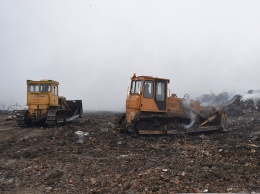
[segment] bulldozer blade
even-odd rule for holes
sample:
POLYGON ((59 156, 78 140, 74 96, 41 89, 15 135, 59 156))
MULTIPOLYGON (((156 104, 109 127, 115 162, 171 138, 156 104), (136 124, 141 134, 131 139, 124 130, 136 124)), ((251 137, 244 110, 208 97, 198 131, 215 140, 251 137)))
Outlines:
POLYGON ((227 119, 225 111, 222 111, 220 117, 221 115, 221 127, 223 131, 230 131, 227 124, 227 119))
POLYGON ((217 118, 218 115, 216 114, 212 116, 208 118, 206 118, 208 119, 201 124, 200 125, 199 127, 203 127, 204 125, 213 121, 217 118))
POLYGON ((224 109, 221 109, 223 110, 213 113, 215 114, 207 118, 204 122, 199 125, 199 128, 203 127, 207 127, 207 125, 214 126, 223 130, 223 131, 227 131, 228 129, 227 123, 227 119, 226 114, 224 109))
POLYGON ((209 126, 205 127, 191 128, 188 129, 182 130, 171 130, 167 131, 167 134, 170 135, 185 134, 196 133, 205 132, 214 131, 218 131, 219 129, 218 127, 214 126, 209 126))
POLYGON ((82 100, 66 100, 66 104, 73 113, 74 114, 73 116, 79 115, 78 116, 78 118, 82 118, 83 112, 82 104, 82 100))
POLYGON ((139 130, 138 133, 141 134, 148 134, 146 135, 151 134, 151 135, 158 134, 166 134, 166 131, 158 130, 139 130))
POLYGON ((183 130, 170 130, 166 131, 162 130, 139 130, 138 133, 144 135, 155 135, 160 134, 164 135, 162 134, 173 135, 183 134, 198 133, 203 132, 218 131, 220 130, 218 126, 205 126, 207 127, 190 128, 183 130))

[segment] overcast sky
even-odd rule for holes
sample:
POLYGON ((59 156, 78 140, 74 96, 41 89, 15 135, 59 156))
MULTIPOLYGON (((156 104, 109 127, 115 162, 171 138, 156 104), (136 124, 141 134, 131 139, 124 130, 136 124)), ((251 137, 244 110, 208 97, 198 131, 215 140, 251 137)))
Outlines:
POLYGON ((59 94, 69 99, 83 99, 84 110, 115 110, 124 111, 125 105, 126 91, 133 73, 167 78, 171 80, 170 89, 180 97, 187 93, 193 97, 207 93, 233 92, 242 93, 250 89, 260 89, 260 0, 115 0, 0 0, 0 81, 1 87, 0 104, 10 105, 15 103, 26 105, 26 80, 52 79, 60 82, 60 89, 59 94))

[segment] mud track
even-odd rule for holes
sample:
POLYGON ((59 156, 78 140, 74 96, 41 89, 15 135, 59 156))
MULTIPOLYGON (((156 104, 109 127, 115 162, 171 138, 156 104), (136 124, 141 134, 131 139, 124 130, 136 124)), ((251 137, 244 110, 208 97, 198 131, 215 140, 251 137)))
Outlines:
POLYGON ((231 133, 212 133, 187 136, 141 136, 121 134, 114 130, 114 121, 118 115, 110 112, 84 113, 84 118, 67 126, 52 128, 18 128, 14 120, 4 122, 5 114, 0 114, 0 193, 105 193, 125 193, 129 194, 140 193, 166 193, 189 192, 260 192, 260 140, 259 114, 241 118, 233 117, 229 118, 231 133), (85 132, 85 138, 83 143, 78 143, 78 139, 74 133, 79 130, 85 132))

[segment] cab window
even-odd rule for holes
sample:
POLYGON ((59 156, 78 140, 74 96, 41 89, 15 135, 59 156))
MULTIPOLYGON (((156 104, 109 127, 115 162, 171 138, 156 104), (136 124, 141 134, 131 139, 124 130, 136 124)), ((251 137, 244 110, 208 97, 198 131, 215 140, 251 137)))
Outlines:
POLYGON ((142 88, 142 84, 143 82, 139 80, 135 81, 132 81, 131 88, 131 93, 134 94, 140 94, 141 88, 142 88))
POLYGON ((37 84, 28 84, 28 92, 39 92, 39 85, 37 84))
POLYGON ((153 81, 145 81, 144 86, 144 98, 153 98, 153 92, 154 94, 153 90, 154 86, 153 88, 153 81))
POLYGON ((57 85, 53 85, 52 88, 52 92, 53 96, 58 96, 58 86, 57 85))
POLYGON ((41 84, 40 87, 40 92, 50 92, 50 84, 41 84))
POLYGON ((157 82, 156 85, 156 100, 159 101, 165 101, 165 93, 166 95, 165 88, 165 82, 157 82))

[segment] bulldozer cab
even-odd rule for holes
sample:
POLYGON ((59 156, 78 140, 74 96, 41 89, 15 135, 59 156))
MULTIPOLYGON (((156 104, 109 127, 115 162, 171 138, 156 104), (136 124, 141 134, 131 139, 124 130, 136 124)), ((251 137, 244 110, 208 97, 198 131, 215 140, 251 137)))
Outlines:
POLYGON ((58 106, 58 87, 59 83, 55 81, 51 80, 43 80, 37 81, 27 80, 27 104, 28 106, 33 105, 41 105, 58 106))
POLYGON ((128 103, 127 108, 132 109, 143 111, 156 112, 162 112, 166 111, 167 107, 166 108, 167 96, 167 86, 169 82, 169 80, 167 79, 151 77, 152 76, 140 76, 136 77, 135 74, 131 79, 131 86, 129 94, 127 99, 128 103))

